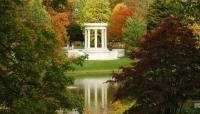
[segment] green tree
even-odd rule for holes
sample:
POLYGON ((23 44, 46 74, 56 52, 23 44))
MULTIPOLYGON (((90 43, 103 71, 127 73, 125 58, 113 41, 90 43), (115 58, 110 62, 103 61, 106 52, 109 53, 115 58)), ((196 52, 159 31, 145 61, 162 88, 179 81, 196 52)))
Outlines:
POLYGON ((69 40, 73 42, 74 41, 84 41, 83 31, 81 29, 80 25, 76 24, 77 23, 73 23, 71 24, 67 27, 68 37, 69 35, 69 40))
POLYGON ((20 8, 19 6, 20 10, 19 15, 25 19, 29 19, 35 23, 42 24, 46 23, 46 25, 50 25, 51 24, 50 17, 48 14, 48 13, 45 8, 46 7, 42 4, 42 0, 33 0, 28 4, 21 5, 20 8))
MULTIPOLYGON (((57 47, 59 42, 56 38, 53 30, 49 24, 44 19, 49 15, 41 16, 48 13, 43 11, 43 7, 37 8, 37 12, 32 12, 33 5, 27 6, 27 3, 21 4, 17 3, 11 0, 1 0, 0 3, 0 46, 0 95, 1 96, 0 101, 1 108, 0 109, 0 113, 9 114, 53 114, 58 108, 76 109, 82 112, 82 107, 83 103, 82 98, 74 95, 65 87, 73 83, 73 79, 65 75, 66 71, 73 69, 71 66, 72 62, 67 59, 57 47), (39 17, 35 14, 41 15, 39 17), (41 8, 42 11, 38 11, 41 8), (43 15, 39 13, 43 12, 43 15), (20 8, 25 7, 27 8, 20 8)), ((75 61, 79 63, 81 62, 75 61)))
POLYGON ((81 13, 84 7, 87 0, 76 0, 75 3, 75 4, 73 8, 73 15, 75 19, 80 20, 81 20, 82 17, 82 13, 81 13))
POLYGON ((185 26, 189 26, 196 22, 197 23, 199 23, 200 18, 200 14, 197 12, 200 12, 200 8, 199 7, 200 3, 199 0, 153 0, 153 1, 150 5, 149 9, 147 10, 149 11, 147 16, 148 18, 148 26, 149 30, 151 30, 159 26, 160 22, 161 24, 165 18, 165 17, 172 16, 172 15, 175 16, 180 19, 181 23, 185 25, 185 26))
POLYGON ((128 50, 130 50, 137 49, 136 45, 137 41, 145 35, 147 31, 147 26, 146 22, 139 17, 137 16, 131 16, 133 17, 129 17, 127 20, 123 29, 123 39, 127 46, 128 50))
POLYGON ((110 17, 111 13, 110 5, 108 0, 99 0, 94 2, 94 0, 86 0, 84 4, 84 6, 80 12, 78 17, 82 17, 80 18, 78 18, 81 25, 83 25, 85 23, 95 23, 108 22, 110 17))

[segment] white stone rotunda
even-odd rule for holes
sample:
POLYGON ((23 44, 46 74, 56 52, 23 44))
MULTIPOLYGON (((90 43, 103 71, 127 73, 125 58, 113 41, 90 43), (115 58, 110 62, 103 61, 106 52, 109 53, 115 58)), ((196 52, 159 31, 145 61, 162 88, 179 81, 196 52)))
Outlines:
POLYGON ((113 49, 112 51, 108 50, 107 45, 107 23, 86 23, 84 24, 85 28, 85 36, 84 49, 71 49, 65 48, 63 49, 68 51, 67 52, 68 57, 77 57, 85 55, 88 55, 88 60, 114 60, 124 56, 124 49, 113 49))
POLYGON ((111 60, 118 59, 118 52, 116 51, 109 51, 107 48, 107 23, 85 23, 85 47, 84 51, 87 55, 88 53, 88 60, 111 60))

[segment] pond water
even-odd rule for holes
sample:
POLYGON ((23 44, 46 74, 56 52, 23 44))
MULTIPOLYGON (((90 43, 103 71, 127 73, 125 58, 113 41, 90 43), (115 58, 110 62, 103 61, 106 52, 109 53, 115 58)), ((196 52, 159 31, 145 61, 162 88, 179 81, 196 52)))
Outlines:
POLYGON ((111 77, 106 76, 95 78, 91 76, 91 77, 80 78, 76 78, 75 81, 74 86, 70 87, 69 88, 73 90, 73 92, 79 95, 80 95, 84 96, 85 112, 85 113, 94 114, 100 114, 98 113, 104 114, 104 113, 106 114, 110 107, 109 107, 113 99, 113 95, 115 90, 116 90, 116 85, 111 85, 105 82, 111 79, 111 77))

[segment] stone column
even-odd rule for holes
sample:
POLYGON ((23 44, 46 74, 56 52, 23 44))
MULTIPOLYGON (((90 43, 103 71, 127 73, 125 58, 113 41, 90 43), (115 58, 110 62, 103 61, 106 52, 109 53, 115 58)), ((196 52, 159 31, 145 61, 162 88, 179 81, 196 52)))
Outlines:
POLYGON ((105 43, 105 47, 107 50, 107 29, 105 27, 104 31, 104 35, 106 35, 104 37, 105 43))
POLYGON ((105 44, 104 41, 104 31, 105 30, 101 29, 101 47, 104 48, 105 47, 104 44, 105 44))
POLYGON ((88 29, 88 32, 87 37, 88 35, 87 41, 88 39, 87 47, 90 48, 90 29, 88 29))
POLYGON ((88 39, 87 36, 88 38, 87 32, 88 34, 87 29, 85 29, 85 49, 89 48, 88 47, 87 45, 88 43, 88 39))
POLYGON ((95 42, 94 40, 95 44, 95 48, 97 48, 97 29, 95 29, 95 42))

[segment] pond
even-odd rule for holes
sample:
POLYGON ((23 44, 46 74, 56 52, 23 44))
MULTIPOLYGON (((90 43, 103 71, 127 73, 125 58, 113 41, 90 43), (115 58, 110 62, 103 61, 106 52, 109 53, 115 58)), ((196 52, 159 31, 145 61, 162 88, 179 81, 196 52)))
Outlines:
POLYGON ((84 96, 85 112, 87 114, 97 114, 101 113, 102 114, 107 113, 110 107, 110 105, 113 99, 113 95, 116 89, 116 85, 111 85, 108 83, 105 82, 111 79, 111 76, 107 76, 95 77, 90 76, 92 77, 88 77, 76 78, 75 81, 74 86, 70 87, 69 88, 76 94, 84 96))

